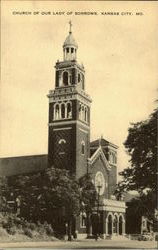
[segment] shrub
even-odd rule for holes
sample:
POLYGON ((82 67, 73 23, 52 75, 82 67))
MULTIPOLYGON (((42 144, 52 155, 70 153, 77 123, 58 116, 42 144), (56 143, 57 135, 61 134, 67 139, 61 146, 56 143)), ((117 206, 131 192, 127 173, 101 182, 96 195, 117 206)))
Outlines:
POLYGON ((44 226, 46 230, 46 232, 49 236, 53 236, 54 235, 54 231, 51 225, 46 222, 45 221, 44 226))
POLYGON ((26 228, 23 230, 25 235, 31 238, 33 238, 33 231, 31 229, 27 228, 26 228))
POLYGON ((30 222, 27 221, 22 218, 20 218, 13 214, 8 214, 6 215, 0 214, 0 227, 2 227, 1 233, 4 234, 8 235, 9 234, 13 235, 18 234, 24 234, 29 237, 32 238, 36 237, 34 238, 42 237, 46 238, 46 236, 54 236, 54 232, 52 226, 46 222, 43 223, 43 224, 39 222, 36 223, 30 222))
POLYGON ((25 221, 23 225, 24 228, 27 228, 33 230, 37 230, 37 225, 34 223, 25 221))
POLYGON ((16 226, 12 226, 14 227, 7 228, 7 230, 8 234, 15 235, 17 232, 18 231, 16 226))
POLYGON ((8 235, 7 231, 3 228, 1 226, 0 228, 0 238, 3 237, 7 237, 8 235))

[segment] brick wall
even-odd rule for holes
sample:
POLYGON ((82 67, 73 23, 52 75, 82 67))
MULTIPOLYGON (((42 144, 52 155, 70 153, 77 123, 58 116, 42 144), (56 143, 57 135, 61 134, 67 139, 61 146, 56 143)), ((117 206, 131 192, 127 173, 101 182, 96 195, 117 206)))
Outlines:
POLYGON ((47 167, 47 155, 35 155, 31 156, 24 156, 16 157, 0 158, 0 176, 9 176, 21 174, 28 173, 37 172, 43 170, 47 167))
POLYGON ((88 129, 81 125, 77 125, 76 130, 76 177, 79 178, 87 173, 87 160, 89 156, 90 138, 89 129, 88 129), (81 151, 82 146, 81 143, 84 142, 85 144, 85 151, 83 155, 81 151))
POLYGON ((75 172, 76 152, 75 153, 76 136, 75 125, 73 124, 69 125, 67 125, 50 127, 49 130, 49 147, 48 164, 50 168, 52 166, 63 169, 64 168, 70 170, 71 172, 75 172), (62 139, 66 141, 66 143, 60 144, 59 145, 59 141, 62 139))
POLYGON ((105 180, 107 184, 105 187, 104 194, 103 193, 104 198, 108 198, 109 196, 109 174, 107 170, 106 170, 104 165, 101 159, 100 158, 99 156, 98 158, 95 162, 90 168, 89 171, 92 175, 92 179, 95 180, 95 176, 98 171, 101 171, 103 173, 105 180))
POLYGON ((111 169, 109 177, 109 195, 111 196, 114 192, 116 187, 117 181, 117 167, 113 165, 111 165, 111 169))

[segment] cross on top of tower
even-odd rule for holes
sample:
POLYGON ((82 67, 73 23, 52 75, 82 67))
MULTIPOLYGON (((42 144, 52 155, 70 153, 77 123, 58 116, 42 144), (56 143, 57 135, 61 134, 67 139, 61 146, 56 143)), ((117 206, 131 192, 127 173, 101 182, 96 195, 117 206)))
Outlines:
POLYGON ((71 27, 72 29, 72 23, 70 19, 69 23, 70 27, 69 33, 72 33, 71 27))

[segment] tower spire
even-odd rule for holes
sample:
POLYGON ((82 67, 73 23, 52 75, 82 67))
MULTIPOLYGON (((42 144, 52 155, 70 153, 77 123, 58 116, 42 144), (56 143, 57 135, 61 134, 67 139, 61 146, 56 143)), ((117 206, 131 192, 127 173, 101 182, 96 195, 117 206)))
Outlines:
POLYGON ((72 23, 70 19, 69 23, 70 27, 69 32, 71 35, 72 31, 72 23))
POLYGON ((69 32, 68 36, 67 36, 65 41, 63 45, 63 55, 64 61, 69 61, 76 60, 77 56, 77 50, 78 46, 72 34, 72 23, 70 19, 69 24, 69 32))

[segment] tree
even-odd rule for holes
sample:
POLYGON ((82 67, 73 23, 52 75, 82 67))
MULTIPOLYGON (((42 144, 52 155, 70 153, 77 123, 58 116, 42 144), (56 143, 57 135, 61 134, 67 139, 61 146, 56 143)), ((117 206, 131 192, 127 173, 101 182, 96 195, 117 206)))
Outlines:
MULTIPOLYGON (((75 217, 79 215, 80 211, 80 190, 78 182, 75 177, 76 176, 70 175, 68 171, 63 169, 58 169, 50 168, 48 169, 47 169, 43 180, 42 189, 42 195, 41 200, 42 198, 45 203, 47 208, 53 208, 57 211, 60 211, 60 214, 62 214, 62 218, 60 216, 60 220, 61 219, 64 218, 64 222, 66 222, 68 226, 68 240, 71 240, 72 231, 74 225, 73 224, 75 221, 75 217)), ((58 223, 59 225, 61 221, 60 222, 55 221, 54 226, 58 223)))
POLYGON ((6 177, 0 177, 0 212, 7 212, 9 208, 8 207, 7 201, 5 195, 6 191, 7 193, 8 184, 7 186, 7 181, 6 177))
POLYGON ((71 240, 71 235, 75 233, 75 222, 76 216, 78 216, 83 209, 83 203, 84 205, 84 209, 89 215, 95 203, 95 195, 96 191, 89 176, 87 175, 79 180, 76 180, 76 177, 64 169, 51 168, 47 168, 45 171, 37 173, 26 175, 12 176, 9 180, 9 192, 12 192, 14 200, 20 200, 20 212, 19 216, 26 218, 27 220, 36 222, 39 221, 44 222, 45 220, 53 225, 54 230, 56 231, 58 235, 65 235, 65 224, 69 225, 68 226, 67 231, 68 235, 68 239, 71 240))
POLYGON ((138 123, 132 124, 128 131, 129 133, 127 138, 124 144, 127 151, 130 156, 130 160, 131 166, 123 170, 120 174, 124 179, 119 183, 119 188, 125 190, 137 190, 140 192, 147 188, 155 192, 157 187, 157 148, 156 144, 157 134, 157 109, 150 115, 149 119, 138 123))
POLYGON ((87 236, 89 236, 90 232, 90 217, 92 213, 94 207, 96 206, 97 196, 96 190, 94 184, 92 182, 92 178, 91 178, 90 174, 86 174, 85 176, 81 177, 79 181, 80 185, 81 193, 81 210, 82 214, 84 212, 86 213, 87 223, 87 236))
MULTIPOLYGON (((140 122, 131 124, 131 126, 128 131, 128 136, 124 144, 130 157, 130 161, 131 165, 123 170, 120 174, 123 178, 123 180, 119 182, 117 188, 116 192, 119 196, 123 191, 133 190, 137 190, 140 195, 140 200, 143 205, 143 207, 147 206, 148 210, 153 214, 156 206, 157 181, 157 142, 156 144, 157 136, 157 108, 149 117, 147 120, 140 122)), ((148 212, 144 210, 145 214, 148 212)))
MULTIPOLYGON (((150 220, 148 221, 150 221, 154 222, 155 220, 154 212, 156 202, 156 198, 155 193, 154 193, 151 191, 145 194, 143 192, 140 197, 134 198, 129 202, 127 202, 126 217, 126 227, 127 233, 140 233, 141 229, 141 222, 142 216, 144 216, 150 220)), ((153 223, 154 230, 156 230, 156 225, 155 223, 155 227, 153 223)))
POLYGON ((65 221, 68 223, 68 230, 69 240, 71 240, 72 223, 74 219, 80 212, 80 188, 78 183, 74 176, 69 174, 69 171, 63 169, 47 168, 45 171, 33 174, 16 176, 11 177, 9 182, 10 190, 12 190, 14 194, 14 200, 18 197, 20 198, 21 208, 20 216, 35 222, 40 221, 44 222, 46 220, 52 223, 57 234, 64 234, 65 221))

